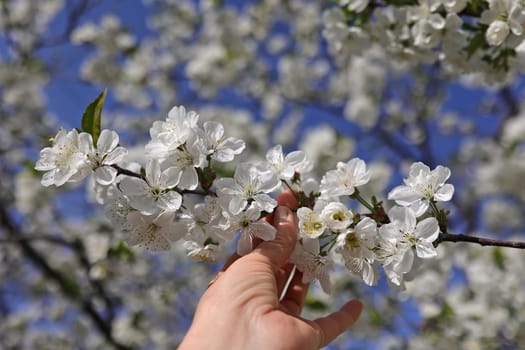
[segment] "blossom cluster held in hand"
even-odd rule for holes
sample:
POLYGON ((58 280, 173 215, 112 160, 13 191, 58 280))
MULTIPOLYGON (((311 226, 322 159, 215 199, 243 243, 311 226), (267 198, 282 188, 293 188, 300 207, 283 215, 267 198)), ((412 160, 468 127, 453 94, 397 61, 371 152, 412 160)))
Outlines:
POLYGON ((450 169, 440 166, 432 170, 422 163, 413 163, 403 185, 395 187, 387 196, 396 203, 387 213, 375 198, 370 202, 363 198, 359 188, 370 181, 370 174, 364 161, 358 158, 338 163, 336 169, 328 171, 320 180, 312 174, 312 164, 301 150, 285 154, 280 145, 271 147, 264 160, 250 163, 242 162, 233 167, 231 162, 245 150, 245 141, 227 136, 222 124, 211 121, 199 123, 199 115, 180 106, 172 109, 165 120, 154 122, 150 130, 151 139, 144 149, 145 165, 127 160, 127 150, 119 144, 119 137, 115 131, 103 130, 97 135, 86 132, 60 130, 49 147, 43 148, 35 168, 43 172, 42 185, 47 186, 76 182, 92 174, 97 200, 104 206, 106 214, 116 229, 122 232, 128 244, 141 246, 152 251, 169 250, 173 242, 182 239, 189 256, 197 259, 214 261, 224 256, 230 242, 236 242, 238 255, 244 255, 254 249, 254 239, 269 240, 275 239, 276 229, 262 218, 272 213, 277 205, 275 195, 288 189, 297 197, 298 239, 290 260, 302 272, 304 284, 319 280, 324 291, 330 293, 330 272, 336 268, 336 262, 342 262, 347 269, 369 285, 377 283, 379 265, 393 287, 404 288, 404 276, 411 271, 416 257, 424 259, 437 256, 433 243, 438 239, 441 227, 446 227, 444 211, 439 210, 436 203, 450 200, 454 191, 453 186, 445 183, 450 175, 450 169))

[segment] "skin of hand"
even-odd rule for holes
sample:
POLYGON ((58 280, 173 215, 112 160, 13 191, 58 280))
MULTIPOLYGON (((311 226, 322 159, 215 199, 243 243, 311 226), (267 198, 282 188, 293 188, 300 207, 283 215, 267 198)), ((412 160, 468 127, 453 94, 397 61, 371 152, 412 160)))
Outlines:
POLYGON ((276 239, 272 241, 262 242, 249 254, 242 257, 233 256, 220 273, 215 281, 203 295, 198 305, 191 327, 180 345, 179 350, 212 349, 262 349, 266 350, 283 349, 318 349, 328 344, 352 325, 359 317, 363 308, 362 302, 354 299, 342 306, 340 310, 325 317, 310 321, 300 317, 309 285, 302 283, 302 273, 296 272, 283 299, 278 300, 293 267, 287 260, 294 248, 297 238, 297 225, 295 215, 287 206, 296 207, 296 200, 290 192, 285 192, 277 199, 280 205, 271 219, 277 230, 276 239))

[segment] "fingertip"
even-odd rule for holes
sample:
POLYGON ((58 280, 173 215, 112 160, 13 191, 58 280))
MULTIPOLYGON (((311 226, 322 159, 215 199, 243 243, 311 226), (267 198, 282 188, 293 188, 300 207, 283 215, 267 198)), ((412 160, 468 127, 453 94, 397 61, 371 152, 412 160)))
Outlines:
POLYGON ((315 320, 314 323, 318 326, 320 347, 326 346, 329 343, 355 323, 359 318, 362 312, 364 306, 362 302, 356 299, 348 302, 344 305, 336 312, 333 313, 328 316, 315 320))
POLYGON ((287 206, 278 206, 276 210, 273 222, 276 229, 277 230, 275 239, 263 242, 254 249, 255 253, 264 255, 276 269, 281 267, 287 260, 294 248, 297 240, 297 227, 294 214, 287 206))
POLYGON ((298 204, 297 198, 295 196, 292 192, 291 190, 286 190, 281 193, 277 198, 277 202, 282 206, 286 206, 290 208, 297 208, 298 204))
POLYGON ((354 299, 345 304, 341 309, 351 315, 353 320, 350 325, 356 322, 359 318, 364 308, 364 305, 362 301, 357 299, 354 299))

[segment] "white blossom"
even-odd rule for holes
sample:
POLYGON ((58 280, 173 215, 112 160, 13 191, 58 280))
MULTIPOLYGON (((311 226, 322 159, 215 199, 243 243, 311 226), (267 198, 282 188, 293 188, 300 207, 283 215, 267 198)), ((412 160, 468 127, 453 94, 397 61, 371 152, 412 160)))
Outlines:
POLYGON ((355 191, 356 187, 366 184, 370 178, 370 173, 367 171, 365 162, 358 158, 352 158, 348 163, 338 162, 337 165, 337 169, 335 170, 328 171, 321 181, 320 189, 322 196, 331 196, 352 195, 355 191))
POLYGON ((114 131, 104 129, 100 134, 97 143, 96 148, 93 147, 91 136, 89 134, 90 144, 90 148, 87 155, 90 165, 94 171, 94 178, 101 185, 106 186, 114 182, 117 175, 117 170, 110 165, 116 164, 122 161, 128 152, 124 147, 118 146, 119 142, 119 135, 114 131))
POLYGON ((334 262, 327 256, 320 255, 320 249, 319 240, 315 239, 309 239, 305 238, 300 241, 298 241, 292 254, 289 259, 303 275, 302 280, 303 283, 310 283, 315 280, 319 280, 324 293, 331 294, 331 286, 329 272, 334 269, 334 262))
POLYGON ((277 202, 267 194, 275 190, 280 184, 279 179, 271 172, 247 163, 238 165, 233 178, 221 178, 216 180, 214 184, 217 190, 219 201, 223 207, 233 214, 238 214, 249 204, 267 212, 272 212, 277 202))
POLYGON ((253 250, 253 239, 257 237, 265 241, 272 240, 274 239, 277 231, 274 226, 265 221, 259 220, 261 212, 258 208, 251 207, 246 210, 236 215, 230 216, 226 213, 227 222, 227 226, 224 227, 224 236, 228 236, 233 234, 233 232, 241 230, 241 232, 237 247, 237 253, 242 256, 247 254, 253 250))
POLYGON ((398 186, 391 190, 388 195, 388 199, 393 200, 399 205, 404 206, 410 206, 416 211, 416 215, 419 216, 425 212, 429 206, 429 201, 450 201, 454 192, 454 186, 450 184, 445 184, 446 180, 450 177, 450 169, 439 165, 434 170, 430 171, 430 168, 421 162, 417 162, 412 164, 409 171, 409 177, 404 180, 405 185, 398 186))
POLYGON ((371 219, 365 217, 353 228, 347 230, 337 237, 336 252, 340 253, 344 259, 345 265, 349 270, 360 276, 367 285, 373 285, 376 283, 378 276, 373 264, 375 257, 372 249, 374 248, 377 236, 377 224, 371 219))
POLYGON ((146 146, 146 151, 150 154, 161 159, 166 157, 171 153, 175 151, 178 147, 182 145, 195 133, 194 128, 196 128, 199 116, 196 112, 192 111, 186 112, 186 109, 182 106, 176 106, 171 109, 165 121, 155 121, 150 131, 151 140, 146 146))
POLYGON ((306 207, 302 207, 297 210, 297 214, 299 231, 299 236, 302 238, 306 238, 310 239, 317 238, 322 235, 326 228, 325 224, 318 213, 311 209, 306 207))
POLYGON ((224 128, 222 124, 211 121, 203 123, 203 129, 201 133, 201 138, 203 142, 207 155, 211 156, 211 158, 221 162, 229 162, 233 160, 235 155, 241 154, 245 147, 245 143, 243 140, 232 137, 224 137, 224 128))
POLYGON ((154 159, 150 159, 146 165, 145 174, 145 179, 128 176, 123 179, 120 183, 120 189, 129 199, 130 205, 145 214, 150 215, 157 213, 160 209, 168 211, 174 211, 178 210, 182 202, 182 196, 176 191, 172 189, 178 184, 181 177, 181 170, 172 167, 162 171, 159 162, 154 159))
POLYGON ((169 250, 172 242, 176 241, 186 234, 186 231, 175 230, 173 226, 174 220, 174 213, 165 212, 158 215, 144 215, 136 211, 128 214, 127 219, 128 223, 126 241, 129 245, 140 245, 148 250, 157 251, 169 250))
POLYGON ((510 28, 506 22, 499 20, 495 20, 497 21, 492 22, 486 32, 486 39, 488 44, 494 46, 498 46, 502 44, 505 39, 506 39, 510 32, 510 28))
POLYGON ((287 180, 291 179, 296 171, 301 168, 303 168, 307 161, 305 153, 302 151, 295 151, 288 154, 284 156, 281 145, 277 145, 269 149, 266 154, 266 161, 269 169, 273 171, 279 178, 287 180))
POLYGON ((90 171, 87 155, 90 146, 89 139, 85 137, 81 138, 76 129, 74 129, 66 133, 65 129, 61 129, 54 138, 52 147, 47 147, 41 150, 35 169, 41 171, 46 171, 42 178, 41 182, 43 186, 49 186, 51 185, 60 186, 67 182, 74 182, 83 179, 90 171))
POLYGON ((320 216, 322 220, 330 231, 335 232, 340 232, 344 230, 349 227, 352 222, 353 218, 353 214, 343 203, 337 202, 329 202, 322 210, 320 216))
POLYGON ((178 185, 182 189, 194 190, 199 184, 198 172, 197 172, 196 168, 203 168, 206 164, 206 151, 203 142, 199 138, 191 136, 189 139, 181 149, 178 148, 168 153, 163 164, 169 167, 179 170, 181 173, 180 181, 178 185))

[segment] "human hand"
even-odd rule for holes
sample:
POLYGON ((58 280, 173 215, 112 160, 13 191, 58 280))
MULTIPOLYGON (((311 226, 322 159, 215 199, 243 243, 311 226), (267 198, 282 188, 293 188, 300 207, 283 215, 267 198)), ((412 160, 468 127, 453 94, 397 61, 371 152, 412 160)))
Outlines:
POLYGON ((345 304, 340 310, 325 317, 310 321, 300 317, 308 288, 301 280, 301 274, 297 270, 281 302, 279 298, 294 266, 287 261, 297 241, 297 225, 294 214, 284 205, 296 206, 292 193, 285 192, 278 199, 280 204, 272 220, 277 232, 275 240, 260 243, 250 254, 240 257, 234 257, 232 263, 222 272, 218 276, 201 298, 194 317, 193 323, 180 346, 180 350, 211 349, 318 349, 328 344, 357 320, 363 308, 362 301, 353 300, 345 304))

